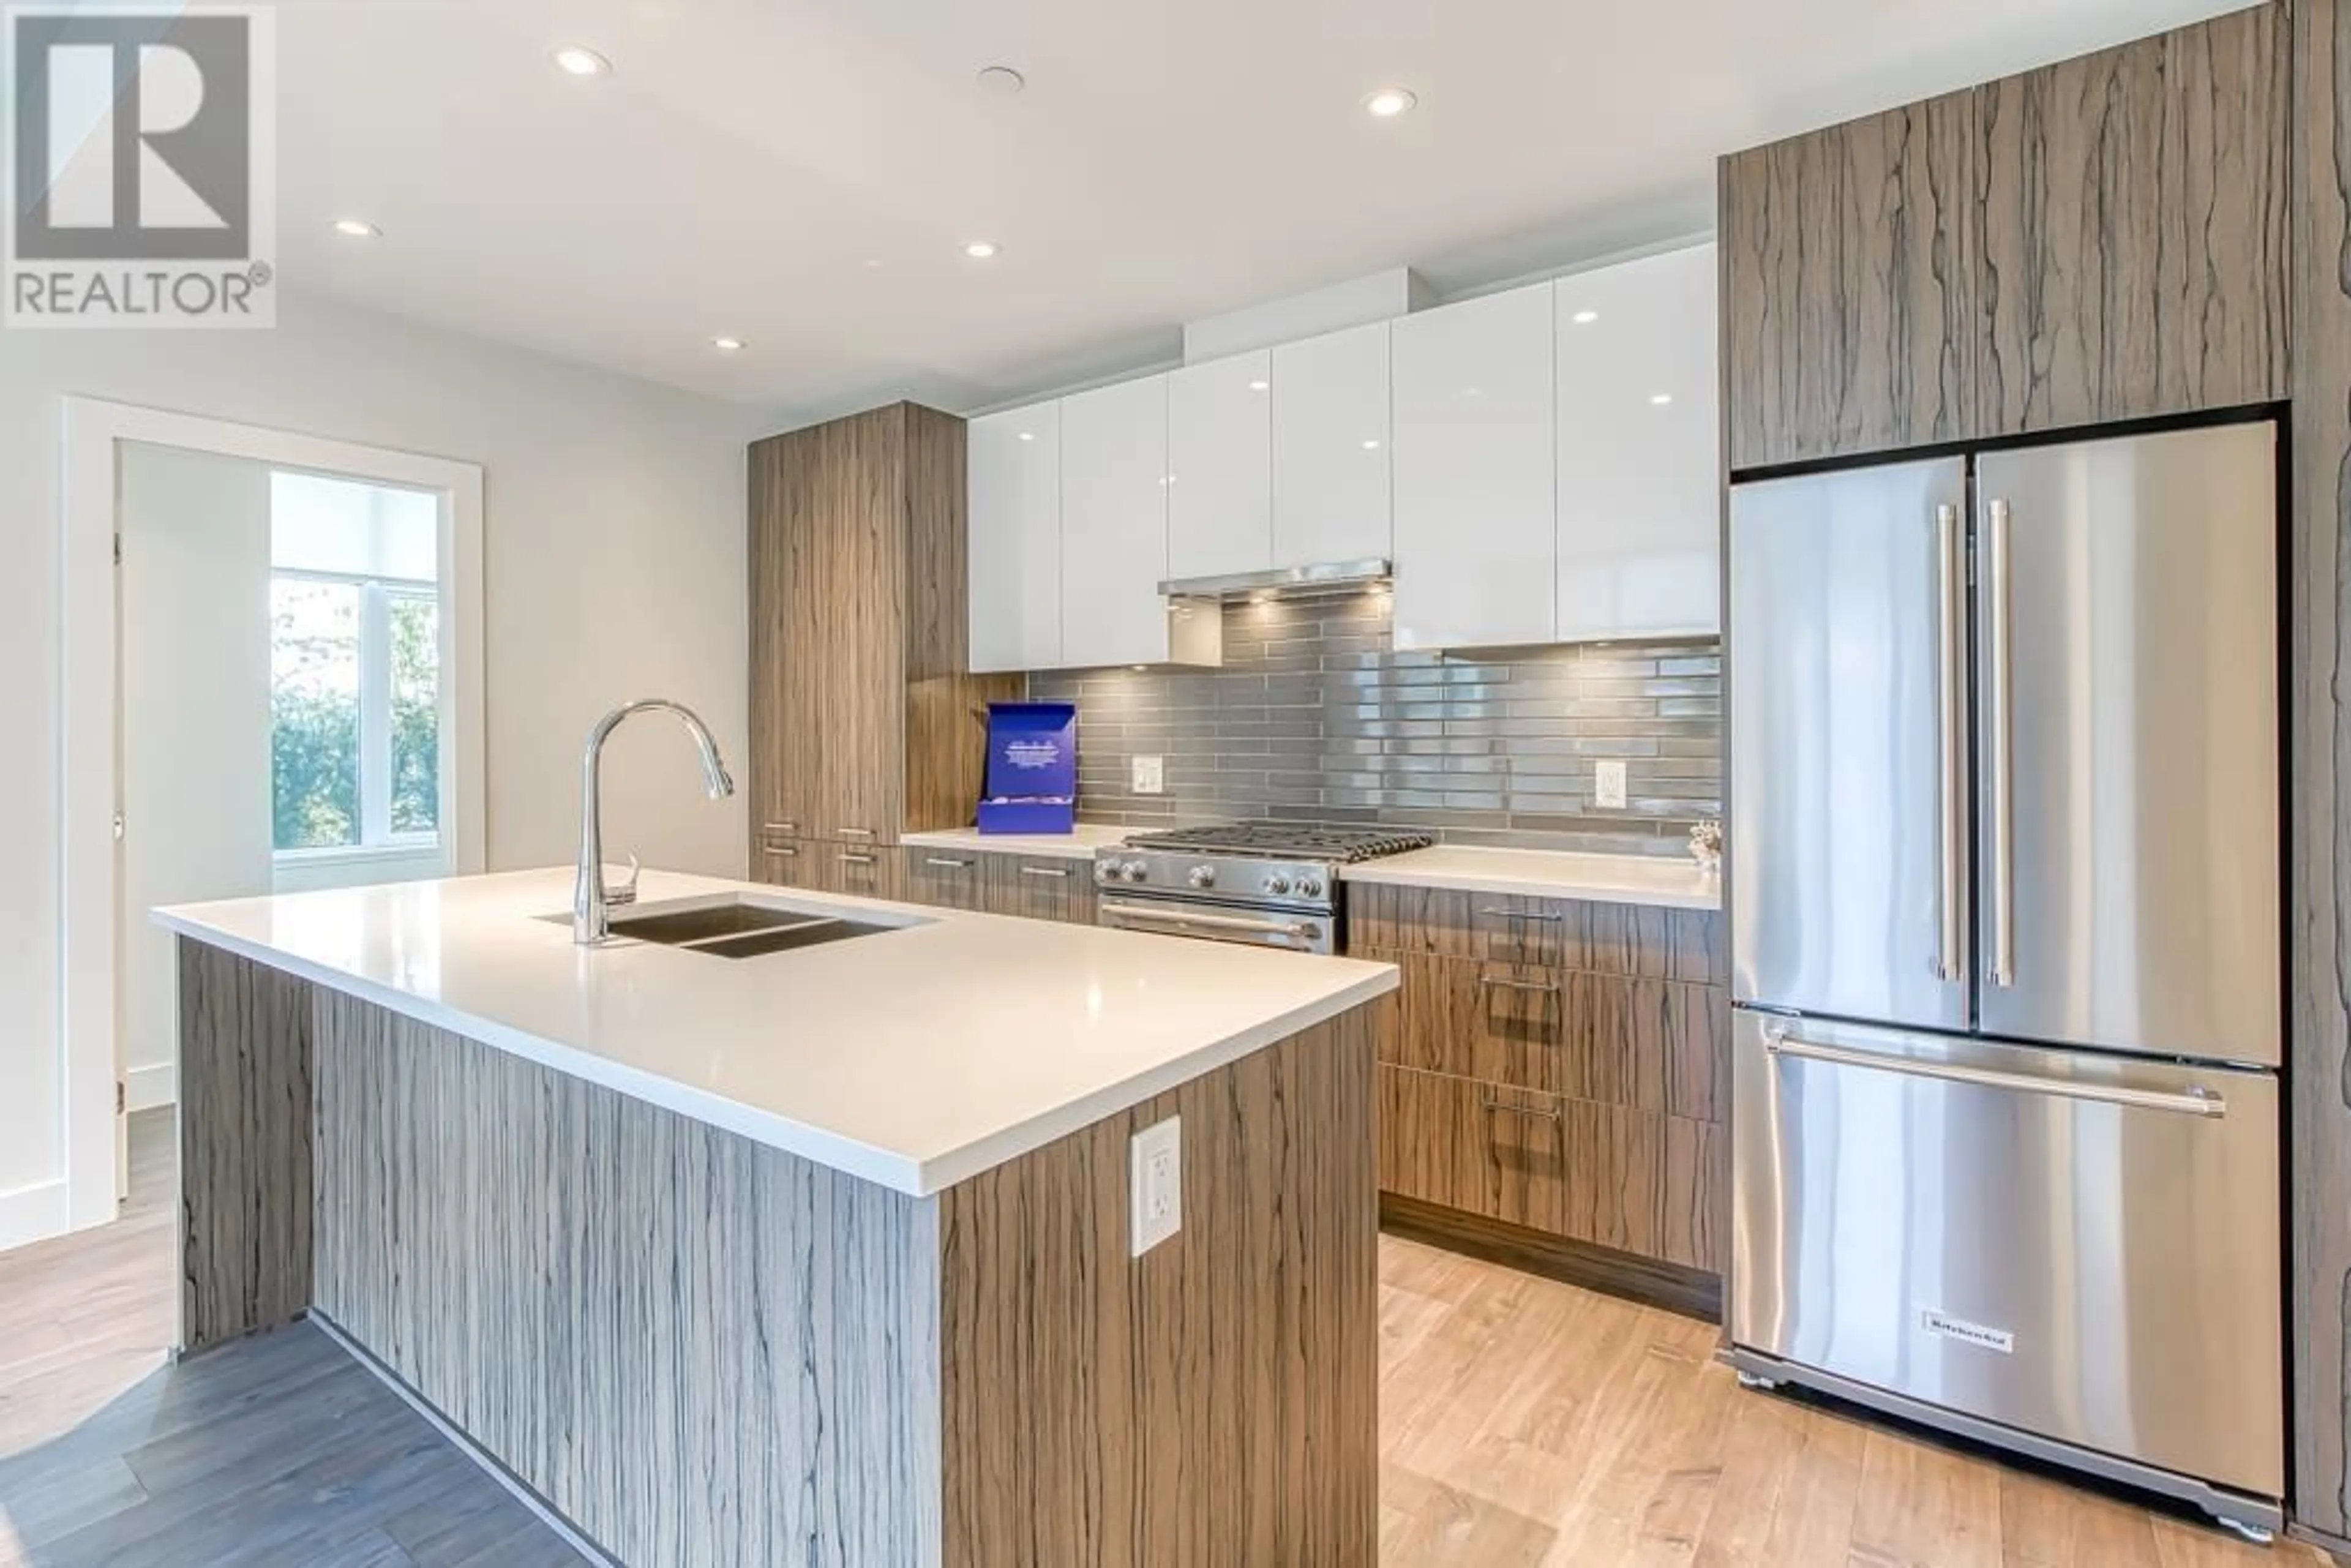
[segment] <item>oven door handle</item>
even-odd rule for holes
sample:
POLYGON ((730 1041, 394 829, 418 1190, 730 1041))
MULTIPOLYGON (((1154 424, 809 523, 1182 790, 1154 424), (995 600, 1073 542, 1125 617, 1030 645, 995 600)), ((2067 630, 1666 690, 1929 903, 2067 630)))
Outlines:
POLYGON ((1301 922, 1196 913, 1105 901, 1100 906, 1100 915, 1107 920, 1128 919, 1178 926, 1280 936, 1300 940, 1311 940, 1316 934, 1314 926, 1301 922))

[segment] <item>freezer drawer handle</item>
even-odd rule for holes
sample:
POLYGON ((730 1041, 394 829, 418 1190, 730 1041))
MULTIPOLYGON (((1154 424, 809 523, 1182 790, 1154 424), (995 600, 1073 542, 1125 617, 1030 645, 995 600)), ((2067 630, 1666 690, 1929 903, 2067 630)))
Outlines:
POLYGON ((1766 1025, 1764 1031, 1765 1049, 1771 1056, 1818 1061, 1825 1064, 1938 1080, 1992 1089, 2216 1119, 2227 1114, 2226 1098, 2197 1086, 2179 1092, 2082 1083, 2065 1080, 1954 1063, 1920 1061, 1802 1040, 1788 1035, 1783 1025, 1766 1025))

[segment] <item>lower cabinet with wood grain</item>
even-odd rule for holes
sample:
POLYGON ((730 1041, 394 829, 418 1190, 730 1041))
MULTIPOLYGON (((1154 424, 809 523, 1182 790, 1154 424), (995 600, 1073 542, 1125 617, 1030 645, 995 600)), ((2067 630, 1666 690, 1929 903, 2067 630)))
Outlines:
POLYGON ((1379 1036, 1379 1168, 1385 1220, 1390 1229, 1703 1315, 1718 1316, 1727 1241, 1729 999, 1721 921, 1718 913, 1364 885, 1353 889, 1352 954, 1397 963, 1403 973, 1402 999, 1379 1036))
POLYGON ((1091 861, 1050 855, 1025 855, 906 845, 902 850, 900 896, 910 902, 1019 917, 1077 924, 1092 924, 1095 917, 1095 894, 1091 861))
POLYGON ((776 885, 893 901, 904 897, 899 851, 883 846, 865 847, 825 840, 762 838, 758 845, 757 880, 776 885))

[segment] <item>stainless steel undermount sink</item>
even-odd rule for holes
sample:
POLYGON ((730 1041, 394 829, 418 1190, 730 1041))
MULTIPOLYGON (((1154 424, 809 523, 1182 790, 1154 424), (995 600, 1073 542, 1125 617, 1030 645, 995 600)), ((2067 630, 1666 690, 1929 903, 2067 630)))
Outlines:
MULTIPOLYGON (((818 908, 801 908, 735 897, 697 901, 616 911, 610 920, 610 937, 615 941, 640 941, 729 958, 747 958, 904 929, 904 925, 856 919, 840 912, 818 908)), ((550 922, 569 923, 570 915, 540 916, 550 922)))

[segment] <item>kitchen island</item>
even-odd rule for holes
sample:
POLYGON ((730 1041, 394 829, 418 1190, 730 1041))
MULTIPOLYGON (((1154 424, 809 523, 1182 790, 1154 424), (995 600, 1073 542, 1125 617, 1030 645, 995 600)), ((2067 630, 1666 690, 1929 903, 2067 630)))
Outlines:
POLYGON ((1397 979, 1391 967, 646 873, 640 911, 775 904, 845 915, 868 934, 747 959, 643 941, 574 946, 569 870, 302 894, 162 911, 180 944, 183 1354, 309 1315, 321 1319, 617 1562, 649 1563, 973 1564, 1371 1562, 1377 1521, 1373 1034, 1397 979), (1180 1118, 1180 1230, 1134 1257, 1128 1175, 1134 1134, 1180 1118))

